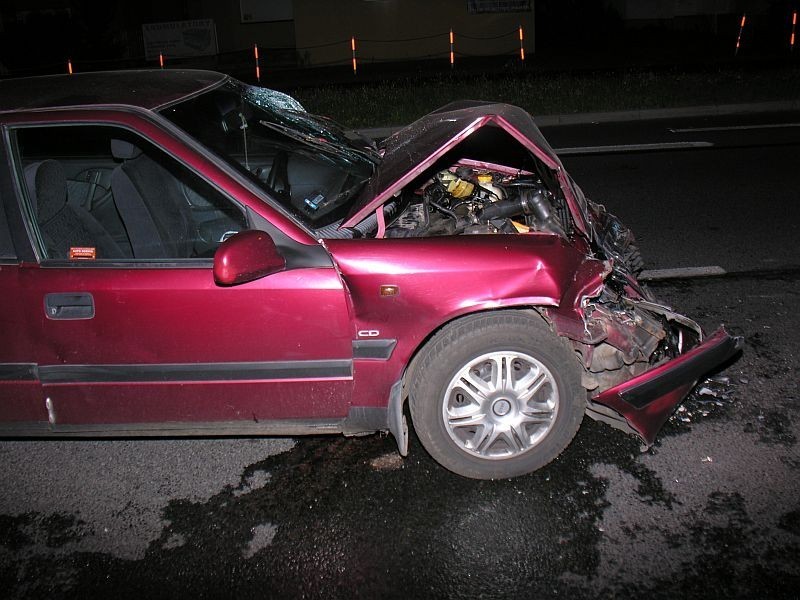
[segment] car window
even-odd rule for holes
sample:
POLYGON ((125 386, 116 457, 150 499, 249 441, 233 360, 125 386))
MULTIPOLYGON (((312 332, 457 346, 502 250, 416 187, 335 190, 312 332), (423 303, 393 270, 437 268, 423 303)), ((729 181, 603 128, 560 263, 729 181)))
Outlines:
POLYGON ((162 150, 136 134, 118 127, 78 125, 70 126, 20 128, 15 132, 18 164, 24 195, 23 209, 31 223, 31 231, 44 259, 79 261, 114 260, 144 260, 171 261, 183 259, 211 258, 220 243, 237 232, 247 228, 245 213, 238 205, 162 150))

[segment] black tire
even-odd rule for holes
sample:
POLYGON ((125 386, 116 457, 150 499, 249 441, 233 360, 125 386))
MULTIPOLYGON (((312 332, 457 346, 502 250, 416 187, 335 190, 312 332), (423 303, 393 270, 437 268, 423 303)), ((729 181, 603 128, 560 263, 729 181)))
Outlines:
POLYGON ((414 427, 423 445, 433 458, 446 468, 462 476, 479 479, 509 478, 532 472, 549 463, 568 446, 580 426, 586 405, 586 393, 581 384, 580 369, 576 356, 565 341, 554 334, 543 319, 533 312, 500 311, 465 317, 445 326, 420 351, 409 373, 410 409, 414 427))

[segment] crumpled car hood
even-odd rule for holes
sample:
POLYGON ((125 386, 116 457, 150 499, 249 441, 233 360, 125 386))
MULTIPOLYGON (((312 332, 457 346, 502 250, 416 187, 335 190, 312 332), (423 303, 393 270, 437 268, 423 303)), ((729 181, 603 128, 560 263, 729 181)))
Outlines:
MULTIPOLYGON (((421 118, 387 138, 382 145, 383 157, 374 174, 366 184, 342 225, 348 227, 357 224, 450 150, 482 127, 491 126, 500 127, 546 165, 565 177, 562 163, 539 130, 531 116, 521 108, 507 104, 472 101, 458 101, 447 105, 421 118)), ((568 204, 578 219, 579 229, 585 230, 584 216, 564 178, 561 183, 568 204)))

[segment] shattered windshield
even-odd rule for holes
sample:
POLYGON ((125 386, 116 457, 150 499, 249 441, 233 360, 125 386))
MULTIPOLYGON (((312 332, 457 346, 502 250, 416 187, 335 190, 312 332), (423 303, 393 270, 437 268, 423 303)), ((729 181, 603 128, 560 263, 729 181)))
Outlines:
POLYGON ((163 115, 256 182, 287 211, 313 231, 341 220, 347 213, 353 200, 374 171, 380 156, 367 144, 349 138, 340 127, 328 119, 307 113, 299 102, 286 94, 229 80, 221 87, 162 110, 163 115))

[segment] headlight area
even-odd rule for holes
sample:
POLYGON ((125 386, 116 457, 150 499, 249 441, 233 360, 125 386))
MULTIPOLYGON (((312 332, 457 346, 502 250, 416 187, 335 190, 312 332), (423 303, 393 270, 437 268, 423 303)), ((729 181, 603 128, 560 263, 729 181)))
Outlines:
POLYGON ((683 400, 702 376, 721 366, 741 349, 741 339, 729 336, 722 327, 706 339, 698 324, 668 307, 649 300, 629 297, 608 279, 607 283, 596 296, 583 299, 579 306, 544 310, 559 334, 569 339, 582 367, 582 384, 588 393, 587 415, 637 435, 648 444, 652 444, 659 430, 671 413, 683 400))

